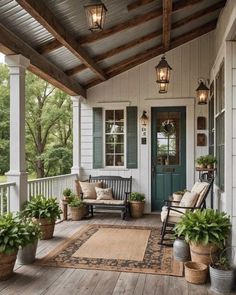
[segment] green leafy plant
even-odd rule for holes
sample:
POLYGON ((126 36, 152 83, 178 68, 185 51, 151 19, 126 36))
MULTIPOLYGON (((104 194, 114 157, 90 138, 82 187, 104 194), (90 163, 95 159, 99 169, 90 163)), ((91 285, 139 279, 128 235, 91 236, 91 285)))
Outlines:
POLYGON ((31 200, 27 202, 23 212, 25 216, 33 218, 48 218, 52 221, 58 219, 56 218, 60 218, 60 215, 62 212, 60 208, 56 198, 50 198, 46 199, 45 197, 41 196, 36 196, 31 199, 31 200))
POLYGON ((71 207, 76 207, 80 208, 84 206, 84 202, 79 198, 75 196, 70 200, 69 205, 71 207))
POLYGON ((206 156, 205 157, 205 161, 207 165, 213 165, 218 162, 217 161, 216 157, 210 154, 206 156))
POLYGON ((187 190, 186 189, 182 191, 178 191, 174 192, 174 194, 181 195, 183 196, 185 193, 185 192, 189 191, 187 190))
POLYGON ((132 192, 130 195, 129 200, 131 201, 135 201, 144 202, 145 200, 145 195, 141 193, 137 192, 132 192))
POLYGON ((196 159, 196 163, 199 165, 205 165, 203 166, 207 165, 206 161, 205 156, 201 156, 196 159))
POLYGON ((64 188, 63 195, 67 197, 71 196, 72 192, 73 191, 69 188, 66 188, 65 190, 64 188))
POLYGON ((212 209, 206 209, 202 210, 198 209, 193 212, 192 211, 188 211, 183 215, 181 219, 175 226, 174 231, 178 237, 184 237, 187 242, 191 242, 194 244, 200 244, 204 245, 209 244, 213 244, 222 248, 224 246, 225 242, 229 235, 231 226, 230 219, 226 213, 217 211, 212 209))
POLYGON ((232 256, 234 259, 234 252, 232 247, 227 247, 229 248, 226 248, 218 255, 216 260, 211 263, 211 267, 221 270, 225 270, 226 271, 231 270, 233 269, 232 262, 232 256), (231 249, 231 253, 228 252, 230 251, 227 251, 231 249))
POLYGON ((26 246, 24 245, 30 244, 34 242, 40 238, 41 238, 42 234, 41 229, 39 225, 39 224, 32 220, 32 218, 27 218, 23 217, 22 222, 24 226, 27 233, 27 237, 29 237, 25 241, 22 246, 26 246))
POLYGON ((28 229, 26 225, 22 219, 18 216, 12 216, 14 215, 10 213, 8 214, 0 215, 0 253, 10 254, 17 251, 18 250, 20 246, 24 246, 28 243, 30 239, 30 235, 27 230, 28 229))

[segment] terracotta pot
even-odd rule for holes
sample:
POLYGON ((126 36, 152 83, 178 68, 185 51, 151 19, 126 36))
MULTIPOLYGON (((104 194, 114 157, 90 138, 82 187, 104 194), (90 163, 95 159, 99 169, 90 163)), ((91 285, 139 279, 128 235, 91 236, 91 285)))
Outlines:
POLYGON ((143 215, 144 210, 145 202, 135 201, 130 201, 130 206, 131 216, 134 218, 139 218, 143 216, 143 215))
POLYGON ((196 245, 190 242, 190 246, 191 260, 195 262, 203 263, 207 265, 208 265, 214 261, 217 256, 219 251, 219 247, 215 245, 210 244, 204 245, 196 245))
POLYGON ((17 255, 17 252, 15 252, 10 254, 0 253, 0 281, 6 280, 12 276, 13 275, 13 271, 17 255))
POLYGON ((40 239, 44 240, 51 239, 53 236, 55 225, 55 220, 52 220, 48 218, 40 218, 35 220, 39 223, 42 233, 42 238, 40 239))
POLYGON ((85 215, 85 208, 84 206, 82 207, 70 207, 71 211, 71 217, 72 221, 77 221, 82 219, 85 215))
POLYGON ((208 164, 207 167, 207 169, 213 169, 213 165, 212 164, 208 164))
MULTIPOLYGON (((173 196, 173 201, 175 201, 180 202, 183 196, 182 194, 173 193, 172 198, 173 196)), ((175 205, 174 203, 173 205, 175 205)))

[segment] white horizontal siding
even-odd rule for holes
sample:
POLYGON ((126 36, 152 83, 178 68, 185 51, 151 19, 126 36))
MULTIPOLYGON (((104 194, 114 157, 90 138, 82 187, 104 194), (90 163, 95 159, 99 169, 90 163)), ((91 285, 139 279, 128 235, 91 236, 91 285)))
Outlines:
MULTIPOLYGON (((173 69, 170 82, 169 89, 167 94, 159 94, 157 85, 155 81, 155 70, 154 68, 159 61, 161 56, 152 59, 128 71, 98 85, 88 90, 87 101, 82 103, 81 118, 81 162, 82 170, 81 177, 85 178, 91 173, 95 175, 103 174, 108 175, 133 176, 134 182, 134 189, 145 193, 146 195, 148 204, 146 210, 150 210, 150 198, 151 190, 148 177, 152 165, 148 161, 150 154, 150 145, 140 145, 140 131, 139 129, 138 169, 122 170, 116 170, 100 169, 92 170, 92 107, 111 107, 117 105, 123 106, 128 105, 138 106, 139 118, 144 110, 150 111, 150 104, 158 105, 158 99, 169 99, 182 98, 186 99, 195 97, 195 91, 199 77, 209 78, 210 69, 213 63, 213 33, 210 33, 173 50, 166 54, 166 58, 173 69)), ((208 106, 202 106, 196 105, 191 114, 195 117, 195 127, 196 125, 197 116, 203 116, 208 117, 208 106)), ((195 157, 208 153, 208 146, 203 147, 195 147, 195 157)), ((208 136, 208 126, 204 133, 208 136)), ((150 139, 150 130, 148 136, 150 139)), ((151 113, 148 113, 149 118, 151 113)))

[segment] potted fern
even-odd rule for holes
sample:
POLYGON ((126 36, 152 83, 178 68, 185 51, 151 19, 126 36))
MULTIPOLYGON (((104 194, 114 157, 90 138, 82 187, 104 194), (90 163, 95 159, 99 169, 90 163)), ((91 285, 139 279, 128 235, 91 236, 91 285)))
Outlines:
POLYGON ((19 247, 25 245, 29 240, 29 236, 27 231, 27 227, 25 225, 19 217, 20 216, 14 216, 10 213, 11 214, 0 215, 0 281, 5 280, 12 276, 17 254, 19 247))
POLYGON ((179 222, 175 226, 175 231, 177 236, 179 237, 183 236, 186 241, 190 244, 190 249, 192 261, 204 263, 209 265, 211 261, 211 256, 215 258, 219 250, 224 247, 226 241, 229 236, 231 227, 230 218, 226 213, 211 209, 207 209, 201 210, 199 209, 194 211, 188 211, 184 214, 179 222))
POLYGON ((69 200, 69 205, 71 212, 71 218, 73 221, 77 221, 82 219, 85 215, 85 207, 86 207, 82 200, 75 196, 73 196, 73 198, 69 200))
POLYGON ((143 216, 144 209, 145 203, 145 195, 141 193, 137 192, 132 192, 130 195, 129 200, 131 215, 134 218, 139 218, 143 216))
POLYGON ((27 203, 24 209, 24 213, 26 217, 30 217, 35 219, 39 224, 42 232, 42 238, 43 240, 47 239, 51 239, 53 236, 55 224, 55 222, 57 218, 59 219, 62 212, 60 208, 56 198, 50 198, 46 199, 45 197, 41 196, 38 196, 31 198, 31 200, 27 202, 27 203))
POLYGON ((30 264, 34 262, 35 260, 36 252, 37 248, 38 240, 41 236, 41 230, 39 224, 30 218, 24 218, 23 216, 23 223, 27 232, 28 238, 24 243, 19 249, 17 257, 17 263, 22 264, 30 264))

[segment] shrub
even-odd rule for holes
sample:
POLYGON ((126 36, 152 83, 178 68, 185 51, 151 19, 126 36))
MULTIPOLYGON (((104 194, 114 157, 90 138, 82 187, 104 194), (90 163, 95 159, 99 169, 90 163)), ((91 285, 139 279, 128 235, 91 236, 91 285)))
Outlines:
POLYGON ((137 201, 144 202, 145 200, 145 195, 141 193, 137 192, 132 192, 129 198, 130 201, 137 201))

